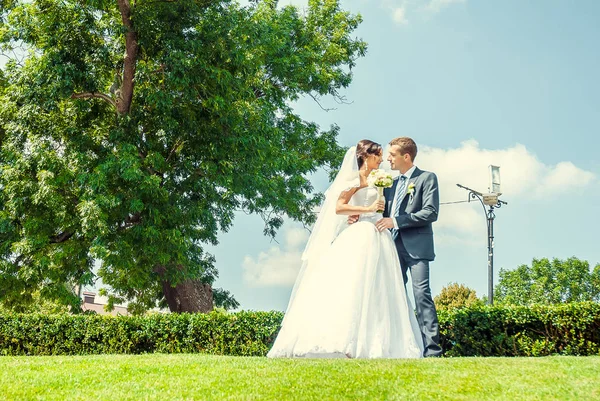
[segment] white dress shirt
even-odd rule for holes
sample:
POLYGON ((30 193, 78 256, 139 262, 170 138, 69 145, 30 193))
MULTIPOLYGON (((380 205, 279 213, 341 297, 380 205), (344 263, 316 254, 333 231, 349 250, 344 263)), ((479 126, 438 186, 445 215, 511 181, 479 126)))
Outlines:
MULTIPOLYGON (((398 228, 397 222, 395 218, 396 216, 391 215, 395 210, 396 206, 396 202, 398 193, 400 187, 400 183, 397 183, 390 212, 390 217, 392 218, 394 227, 395 229, 399 229, 398 228)), ((400 175, 398 179, 399 181, 401 176, 405 176, 406 178, 406 182, 405 191, 408 189, 409 181, 412 175, 416 168, 416 165, 414 165, 405 173, 400 175)), ((402 197, 401 202, 403 199, 402 197)))

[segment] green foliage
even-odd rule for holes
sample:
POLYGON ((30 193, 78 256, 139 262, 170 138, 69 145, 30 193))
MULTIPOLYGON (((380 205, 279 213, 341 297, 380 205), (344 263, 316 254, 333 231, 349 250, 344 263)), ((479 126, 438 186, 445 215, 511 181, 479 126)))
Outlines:
POLYGON ((482 300, 477 297, 476 291, 462 284, 452 283, 442 288, 442 289, 438 295, 433 299, 437 310, 447 310, 480 305, 480 306, 484 304, 482 300))
POLYGON ((303 14, 294 5, 276 9, 272 1, 257 1, 245 6, 231 0, 209 1, 188 0, 159 2, 147 0, 131 2, 131 28, 125 25, 117 2, 77 0, 10 0, 10 13, 1 15, 0 46, 8 50, 17 46, 27 50, 24 62, 9 61, 0 78, 0 299, 10 304, 26 303, 30 292, 37 291, 70 305, 73 299, 63 291, 65 285, 91 285, 95 280, 92 269, 94 259, 103 261, 98 274, 111 290, 110 304, 128 299, 132 311, 142 313, 163 298, 163 280, 172 285, 188 280, 200 280, 211 285, 218 274, 212 256, 203 251, 203 244, 217 244, 217 233, 231 228, 236 210, 262 215, 266 234, 274 235, 286 216, 310 225, 314 218, 312 211, 322 198, 314 194, 308 176, 319 168, 335 168, 343 154, 336 141, 338 126, 325 130, 297 115, 290 105, 300 97, 341 96, 339 91, 350 84, 355 61, 366 53, 366 43, 350 36, 362 19, 341 10, 338 0, 312 0, 303 14), (137 49, 128 60, 123 57, 134 33, 137 49), (133 86, 131 105, 123 110, 116 107, 126 101, 127 85, 133 86), (125 79, 128 71, 134 74, 134 79, 125 79))
POLYGON ((566 260, 555 259, 533 259, 531 266, 523 265, 514 270, 507 270, 501 269, 499 273, 499 282, 495 290, 495 302, 505 304, 523 305, 536 304, 557 304, 567 302, 576 302, 591 301, 600 302, 600 263, 592 271, 588 262, 580 260, 574 256, 566 260))
POLYGON ((28 293, 30 297, 29 301, 24 303, 24 298, 21 298, 18 303, 11 305, 12 304, 5 305, 0 302, 0 313, 9 313, 10 311, 20 313, 58 314, 63 314, 71 312, 80 312, 80 301, 78 297, 73 305, 66 305, 62 302, 55 301, 43 296, 38 292, 28 293))
MULTIPOLYGON (((132 354, 159 352, 170 353, 205 353, 225 355, 266 355, 277 335, 284 314, 280 312, 246 312, 228 313, 217 311, 208 314, 156 314, 128 317, 120 316, 78 315, 0 314, 0 355, 38 355, 119 353, 132 354)), ((563 355, 600 355, 600 305, 596 303, 574 303, 554 306, 481 306, 439 311, 442 345, 446 356, 542 356, 558 354, 563 355)))
POLYGON ((477 307, 439 312, 442 344, 446 356, 544 356, 557 354, 566 355, 600 355, 600 304, 588 302, 558 305, 506 306, 493 306, 477 307))
POLYGON ((265 355, 274 339, 283 317, 283 313, 273 312, 241 312, 230 314, 216 311, 208 314, 155 314, 131 317, 121 316, 79 315, 66 315, 14 314, 0 315, 0 355, 48 355, 71 354, 135 354, 156 352, 171 353, 205 353, 227 355, 265 355))
POLYGON ((220 289, 215 289, 213 292, 213 296, 214 306, 217 308, 221 308, 225 310, 232 310, 237 309, 240 305, 230 292, 226 290, 220 289))

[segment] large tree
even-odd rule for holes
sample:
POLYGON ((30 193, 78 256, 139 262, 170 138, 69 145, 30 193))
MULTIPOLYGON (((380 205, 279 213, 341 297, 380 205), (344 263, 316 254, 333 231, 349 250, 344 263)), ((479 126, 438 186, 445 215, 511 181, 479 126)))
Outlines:
POLYGON ((563 260, 555 258, 551 260, 546 258, 538 259, 533 259, 531 265, 522 265, 513 270, 507 270, 501 269, 499 273, 499 281, 494 294, 496 302, 506 304, 527 305, 535 303, 552 304, 567 302, 593 301, 600 302, 600 264, 596 265, 594 269, 590 269, 589 263, 574 257, 563 260))
MULTIPOLYGON (((7 306, 26 302, 34 292, 77 306, 78 299, 67 287, 93 282, 93 260, 102 261, 98 274, 111 289, 111 302, 129 300, 132 312, 142 312, 163 299, 172 311, 209 311, 213 304, 212 284, 217 274, 212 256, 203 252, 203 244, 216 244, 218 231, 228 231, 238 210, 262 215, 267 235, 274 235, 285 216, 309 224, 321 196, 313 194, 308 175, 321 167, 334 168, 342 153, 336 141, 337 126, 324 130, 300 117, 290 105, 299 98, 331 96, 343 102, 339 91, 350 84, 355 61, 366 52, 365 42, 351 36, 361 19, 341 10, 337 0, 312 0, 303 12, 292 6, 278 8, 275 0, 255 1, 243 6, 232 0, 1 0, 0 44, 5 53, 20 47, 23 60, 10 60, 4 69, 0 97, 0 300, 7 306)), ((235 302, 221 289, 216 298, 222 303, 235 302)))

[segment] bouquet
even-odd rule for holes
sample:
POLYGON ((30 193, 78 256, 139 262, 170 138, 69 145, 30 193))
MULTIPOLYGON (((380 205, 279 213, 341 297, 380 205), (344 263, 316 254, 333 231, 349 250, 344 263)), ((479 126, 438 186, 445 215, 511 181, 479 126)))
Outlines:
MULTIPOLYGON (((367 182, 369 186, 377 188, 380 199, 381 201, 383 197, 383 189, 391 187, 393 183, 393 178, 391 174, 381 169, 377 169, 371 171, 367 178, 367 182)), ((377 213, 382 213, 384 210, 377 210, 377 213)))

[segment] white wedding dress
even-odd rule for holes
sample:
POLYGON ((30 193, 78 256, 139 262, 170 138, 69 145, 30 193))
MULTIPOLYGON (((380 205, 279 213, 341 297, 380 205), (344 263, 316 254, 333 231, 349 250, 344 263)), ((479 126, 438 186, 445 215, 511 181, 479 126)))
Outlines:
MULTIPOLYGON (((340 357, 363 358, 421 358, 423 349, 422 338, 413 309, 407 298, 397 252, 389 231, 378 232, 373 224, 381 218, 381 214, 362 214, 359 221, 351 225, 343 224, 342 229, 333 242, 318 257, 310 259, 299 275, 279 333, 267 357, 340 357)), ((370 187, 358 189, 349 201, 351 205, 369 206, 378 198, 377 189, 370 187)))

